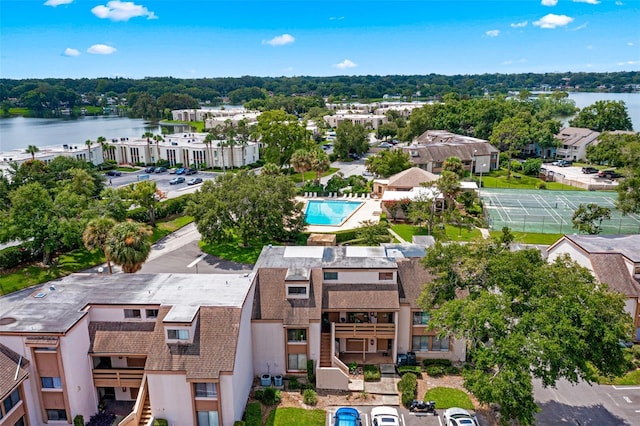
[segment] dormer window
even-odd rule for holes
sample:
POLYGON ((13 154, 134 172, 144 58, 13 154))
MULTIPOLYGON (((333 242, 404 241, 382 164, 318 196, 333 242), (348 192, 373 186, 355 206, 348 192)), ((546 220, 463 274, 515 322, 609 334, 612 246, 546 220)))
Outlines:
POLYGON ((189 330, 187 329, 167 329, 167 339, 169 340, 173 340, 188 341, 189 339, 189 330))
POLYGON ((286 284, 286 298, 291 299, 307 299, 309 296, 309 285, 304 283, 298 283, 294 284, 286 284))

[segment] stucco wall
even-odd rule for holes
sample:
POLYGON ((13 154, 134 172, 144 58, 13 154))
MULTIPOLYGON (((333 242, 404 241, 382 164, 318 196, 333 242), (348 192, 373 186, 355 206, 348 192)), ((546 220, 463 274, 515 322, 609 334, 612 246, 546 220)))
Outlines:
POLYGON ((101 322, 115 321, 117 322, 130 321, 135 322, 146 321, 155 322, 158 318, 145 318, 146 309, 157 309, 152 306, 146 306, 142 305, 140 306, 136 306, 100 307, 91 307, 89 310, 89 315, 90 321, 101 322), (139 309, 141 312, 141 319, 125 318, 124 313, 124 308, 129 309, 139 309))
POLYGON ((399 312, 397 316, 397 353, 406 353, 410 350, 411 342, 412 317, 411 310, 409 306, 401 306, 399 312))
POLYGON ((193 417, 192 393, 189 385, 186 381, 186 377, 181 374, 148 374, 147 377, 152 413, 155 418, 163 418, 167 420, 170 425, 181 426, 194 425, 195 421, 193 417))
POLYGON ((286 365, 285 354, 285 340, 284 329, 282 323, 267 323, 255 322, 251 324, 252 332, 253 354, 253 369, 255 375, 259 375, 269 372, 272 376, 278 374, 285 374, 286 365))
MULTIPOLYGON (((309 359, 314 360, 314 364, 316 367, 319 361, 321 349, 320 347, 321 335, 321 324, 318 322, 314 323, 310 323, 309 326, 307 341, 308 341, 308 353, 309 359)), ((328 350, 330 351, 330 347, 328 350)))
POLYGON ((580 265, 589 269, 592 270, 592 266, 588 256, 581 251, 576 248, 573 244, 565 240, 561 242, 548 253, 548 262, 554 262, 557 258, 563 254, 569 254, 570 257, 580 265))
POLYGON ((324 280, 324 284, 333 284, 352 283, 359 284, 366 283, 395 284, 397 281, 397 271, 392 269, 387 270, 373 271, 365 271, 361 270, 353 271, 344 271, 338 270, 338 280, 324 280), (393 272, 392 278, 388 280, 379 280, 379 272, 393 272))

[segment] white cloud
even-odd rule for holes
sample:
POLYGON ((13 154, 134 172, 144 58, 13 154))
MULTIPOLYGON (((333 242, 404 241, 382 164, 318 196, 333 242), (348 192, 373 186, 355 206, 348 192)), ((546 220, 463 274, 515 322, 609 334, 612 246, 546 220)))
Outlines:
POLYGON ((588 45, 587 44, 586 49, 591 50, 593 49, 593 45, 588 45))
POLYGON ((333 17, 329 17, 329 20, 343 20, 344 18, 344 16, 337 17, 331 16, 333 17))
POLYGON ((615 5, 619 6, 623 6, 625 4, 621 1, 617 1, 616 0, 615 5))
POLYGON ((272 46, 279 46, 293 43, 295 41, 295 37, 289 34, 283 34, 279 36, 277 36, 269 40, 263 40, 263 44, 268 44, 272 46))
POLYGON ((102 44, 97 44, 93 45, 87 49, 87 53, 94 54, 104 55, 108 55, 114 53, 117 49, 111 46, 106 45, 102 44))
POLYGON ((573 31, 577 31, 587 28, 587 23, 585 23, 583 24, 571 29, 573 31))
POLYGON ((632 65, 636 65, 640 64, 640 61, 628 61, 624 62, 618 62, 617 65, 619 66, 632 65))
POLYGON ((554 29, 558 27, 565 26, 572 22, 574 18, 564 15, 548 14, 537 21, 533 22, 533 25, 541 28, 548 29, 554 29))
POLYGON ((66 48, 64 51, 63 55, 66 56, 73 57, 78 56, 80 55, 80 51, 76 49, 72 48, 66 48))
POLYGON ((573 0, 573 2, 578 3, 586 3, 594 5, 596 5, 600 3, 600 1, 596 0, 573 0))
POLYGON ((503 62, 502 61, 502 65, 509 65, 513 64, 513 61, 511 60, 507 60, 503 62))
POLYGON ((123 2, 118 0, 108 1, 107 6, 103 5, 96 6, 90 10, 96 17, 103 19, 109 19, 113 21, 127 21, 132 18, 145 16, 149 19, 157 19, 155 13, 150 11, 145 7, 141 5, 137 5, 132 2, 123 2))
POLYGON ((522 28, 527 26, 528 25, 528 21, 525 20, 525 21, 515 23, 511 23, 510 26, 513 28, 522 28))
POLYGON ((544 6, 556 6, 558 2, 558 0, 541 0, 541 4, 544 6))
POLYGON ((73 0, 48 0, 43 4, 46 6, 56 7, 60 5, 69 4, 73 2, 73 0))
POLYGON ((335 68, 342 69, 353 68, 357 66, 358 65, 348 59, 346 59, 340 63, 334 65, 335 68))
POLYGON ((495 37, 499 36, 500 32, 499 30, 490 30, 485 32, 485 34, 489 37, 495 37))
POLYGON ((636 45, 632 42, 628 42, 627 45, 629 46, 633 46, 636 45))

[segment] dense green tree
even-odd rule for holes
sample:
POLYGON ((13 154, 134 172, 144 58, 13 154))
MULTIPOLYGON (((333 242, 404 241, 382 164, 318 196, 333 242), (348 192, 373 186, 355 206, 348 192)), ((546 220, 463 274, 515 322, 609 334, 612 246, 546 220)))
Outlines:
POLYGON ((411 167, 411 164, 409 160, 409 154, 400 149, 394 149, 381 151, 375 155, 367 157, 365 161, 365 166, 367 170, 376 175, 386 178, 407 169, 411 167))
POLYGON ((210 243, 228 241, 235 236, 239 237, 244 246, 248 246, 251 239, 257 239, 261 243, 273 240, 280 241, 288 240, 297 236, 304 226, 304 218, 301 204, 295 201, 296 192, 294 183, 287 177, 282 175, 257 174, 244 170, 234 174, 230 173, 218 176, 215 181, 206 181, 188 204, 186 213, 195 217, 197 227, 204 240, 210 243))
POLYGON ((601 132, 619 130, 633 130, 633 126, 624 101, 596 101, 595 103, 582 109, 574 119, 570 120, 569 124, 574 127, 582 127, 601 132))
POLYGON ((630 143, 640 143, 640 133, 630 134, 615 134, 608 132, 603 132, 598 138, 598 143, 590 144, 587 148, 587 159, 591 162, 597 164, 605 164, 614 167, 620 167, 624 165, 626 160, 622 153, 623 147, 630 143))
POLYGON ((562 377, 575 384, 578 380, 595 381, 598 375, 619 375, 626 371, 627 363, 620 341, 628 338, 632 330, 631 319, 624 309, 625 295, 609 290, 606 284, 598 284, 589 270, 564 257, 548 264, 537 249, 512 252, 506 245, 495 242, 479 242, 462 245, 438 243, 428 251, 422 263, 437 277, 426 284, 418 302, 422 309, 430 313, 429 329, 438 331, 439 336, 451 335, 467 340, 469 367, 463 371, 466 386, 482 404, 495 403, 500 407, 502 425, 514 420, 523 425, 532 425, 537 407, 533 397, 532 378, 541 379, 544 386, 552 386, 562 377))
POLYGON ((360 226, 356 230, 356 236, 360 241, 361 244, 369 246, 377 246, 381 243, 386 243, 390 241, 390 236, 386 222, 374 222, 370 220, 367 220, 360 223, 360 226))
POLYGON ((303 148, 295 151, 291 156, 290 163, 296 173, 302 174, 303 182, 303 186, 306 181, 305 177, 305 173, 311 170, 311 152, 307 149, 303 148))
POLYGON ((282 170, 279 166, 274 163, 266 163, 261 169, 262 174, 271 176, 282 175, 282 170))
POLYGON ((151 243, 149 238, 151 234, 151 231, 146 224, 128 221, 115 225, 110 231, 107 238, 105 246, 105 252, 108 252, 113 263, 122 267, 123 272, 128 273, 134 273, 141 269, 142 266, 149 256, 151 249, 151 243))
POLYGON ((509 180, 511 173, 511 160, 529 140, 529 129, 528 124, 521 118, 511 117, 503 120, 497 124, 494 128, 490 138, 491 144, 497 147, 502 151, 506 151, 508 155, 508 166, 507 177, 509 180))
POLYGON ((464 178, 465 174, 464 164, 462 162, 460 158, 456 157, 447 157, 443 163, 442 167, 442 171, 446 171, 453 172, 458 178, 460 180, 464 178))
POLYGON ((151 180, 144 180, 121 189, 122 198, 129 201, 132 205, 142 207, 147 211, 147 218, 151 227, 155 227, 156 221, 156 214, 157 206, 161 199, 166 198, 166 194, 157 189, 156 182, 151 180))
POLYGON ((336 129, 336 139, 334 143, 334 152, 340 159, 347 159, 349 154, 354 154, 361 155, 367 152, 369 148, 367 138, 367 131, 361 124, 353 124, 350 120, 345 120, 338 125, 336 129))
POLYGON ((158 97, 157 104, 159 109, 163 110, 168 109, 168 110, 181 109, 195 109, 199 107, 199 104, 197 100, 188 94, 165 93, 158 97))
POLYGON ((443 196, 447 210, 452 211, 455 206, 455 199, 461 190, 460 179, 456 173, 445 170, 444 169, 435 183, 436 188, 443 196))
POLYGON ((593 235, 601 233, 601 224, 603 220, 610 220, 611 216, 611 209, 607 207, 602 207, 595 203, 591 203, 587 204, 580 204, 573 214, 572 219, 573 228, 577 229, 578 231, 593 235))
POLYGON ((257 119, 258 123, 255 129, 255 134, 264 146, 264 157, 267 162, 274 163, 281 167, 285 165, 289 164, 291 156, 296 150, 304 147, 310 136, 304 126, 300 124, 295 116, 288 114, 281 110, 271 110, 263 112, 257 119))
POLYGON ((317 147, 311 150, 310 161, 311 170, 316 174, 316 179, 319 183, 323 173, 329 171, 330 167, 330 161, 328 155, 321 149, 317 147))
POLYGON ((388 122, 383 124, 378 127, 377 132, 377 137, 384 140, 395 137, 398 133, 398 127, 396 123, 392 122, 388 122))
MULTIPOLYGON (((617 190, 618 192, 618 199, 615 206, 624 214, 635 213, 640 213, 640 141, 629 142, 629 143, 622 147, 622 156, 624 159, 625 171, 626 177, 619 182, 617 190)), ((637 138, 640 138, 640 134, 636 134, 637 138)))
POLYGON ((100 194, 100 200, 96 207, 97 216, 111 218, 118 222, 123 222, 126 218, 128 209, 131 204, 123 200, 120 190, 115 188, 107 187, 100 194))
POLYGON ((112 274, 111 260, 109 252, 107 249, 107 241, 110 233, 116 224, 114 220, 110 218, 96 218, 90 221, 89 221, 83 233, 82 237, 84 245, 87 250, 92 250, 99 249, 103 251, 107 263, 108 273, 112 274))

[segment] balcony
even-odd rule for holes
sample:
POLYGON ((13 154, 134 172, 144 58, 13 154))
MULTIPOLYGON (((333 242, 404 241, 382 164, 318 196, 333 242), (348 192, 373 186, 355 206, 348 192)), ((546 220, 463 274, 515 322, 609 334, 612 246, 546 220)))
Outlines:
POLYGON ((93 372, 94 387, 129 387, 136 388, 140 387, 144 373, 144 369, 94 369, 93 372))
POLYGON ((395 338, 395 324, 391 323, 335 323, 335 338, 370 338, 393 339, 395 338))

